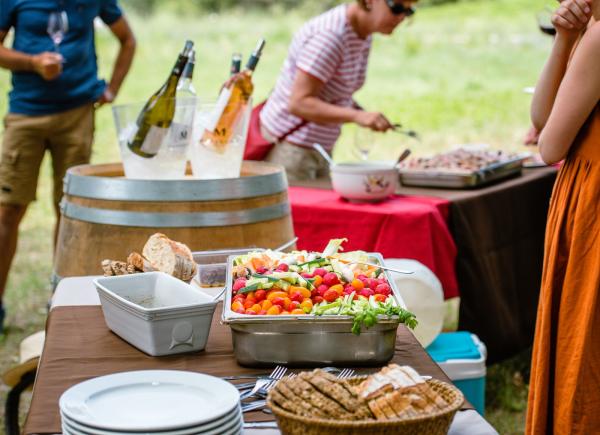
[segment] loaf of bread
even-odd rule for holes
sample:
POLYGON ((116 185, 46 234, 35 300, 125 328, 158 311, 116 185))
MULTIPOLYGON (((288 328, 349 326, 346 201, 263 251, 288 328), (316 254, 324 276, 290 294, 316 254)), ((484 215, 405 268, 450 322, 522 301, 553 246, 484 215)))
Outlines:
POLYGON ((193 259, 192 253, 188 247, 181 243, 173 241, 163 234, 156 233, 149 238, 144 247, 142 253, 143 257, 150 263, 150 267, 155 270, 167 273, 188 283, 195 275, 198 267, 193 259))

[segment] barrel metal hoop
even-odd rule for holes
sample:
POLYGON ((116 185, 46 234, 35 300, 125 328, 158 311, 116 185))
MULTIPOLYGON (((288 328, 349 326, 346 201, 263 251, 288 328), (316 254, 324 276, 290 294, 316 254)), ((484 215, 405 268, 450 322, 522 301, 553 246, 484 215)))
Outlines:
POLYGON ((240 199, 271 195, 287 191, 287 180, 284 174, 280 172, 264 175, 250 176, 232 179, 198 180, 150 180, 103 177, 80 175, 69 171, 65 177, 64 194, 94 199, 135 202, 149 201, 166 202, 197 201, 216 201, 240 199))
POLYGON ((174 213, 121 211, 81 206, 67 201, 63 198, 61 205, 61 213, 65 217, 91 223, 132 227, 169 228, 200 227, 217 227, 256 223, 281 218, 290 214, 290 207, 288 202, 268 206, 237 211, 209 212, 174 213))

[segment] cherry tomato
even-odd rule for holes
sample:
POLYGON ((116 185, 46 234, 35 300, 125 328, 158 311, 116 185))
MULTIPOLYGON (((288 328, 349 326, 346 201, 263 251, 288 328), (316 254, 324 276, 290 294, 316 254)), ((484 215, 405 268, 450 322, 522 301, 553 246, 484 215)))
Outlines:
POLYGON ((231 310, 235 312, 236 312, 241 309, 244 309, 243 303, 242 303, 238 301, 234 301, 231 306, 231 310))
POLYGON ((304 299, 302 294, 301 293, 296 291, 297 292, 293 292, 290 296, 290 299, 293 301, 301 302, 304 299))
POLYGON ((318 294, 322 297, 329 288, 330 287, 324 284, 321 284, 317 289, 318 294))
POLYGON ((239 294, 235 296, 234 295, 233 301, 237 301, 238 300, 243 303, 244 302, 246 298, 245 294, 239 294))
POLYGON ((313 272, 313 274, 317 276, 324 277, 327 273, 327 271, 323 268, 316 268, 313 272))
POLYGON ((339 280, 338 275, 332 272, 328 272, 330 273, 326 273, 323 277, 323 283, 328 286, 331 286, 339 283, 339 280))
POLYGON ((301 274, 302 277, 306 279, 314 278, 312 277, 315 275, 305 272, 301 274))
POLYGON ((330 290, 335 290, 338 294, 340 296, 343 294, 344 288, 341 284, 336 284, 332 286, 331 285, 330 290))
POLYGON ((250 309, 247 309, 244 314, 251 315, 256 315, 257 313, 257 312, 250 309))
POLYGON ((235 311, 236 313, 241 314, 246 314, 245 310, 246 311, 243 307, 235 311))
POLYGON ((265 267, 265 266, 261 266, 257 268, 256 271, 259 274, 266 274, 264 273, 268 272, 268 268, 265 267))
POLYGON ((344 294, 351 294, 351 293, 356 291, 356 289, 350 284, 346 284, 346 286, 344 288, 344 294))
POLYGON ((271 300, 272 304, 275 305, 280 306, 282 309, 284 305, 284 298, 280 297, 276 297, 271 300))
POLYGON ((300 302, 296 301, 292 301, 289 306, 289 309, 292 310, 299 308, 300 308, 300 302))
POLYGON ((298 308, 294 308, 290 313, 291 314, 298 315, 302 315, 306 314, 303 309, 298 308))
POLYGON ((274 298, 285 298, 289 295, 285 292, 281 291, 274 291, 276 292, 272 292, 267 295, 267 299, 273 301, 274 298))
POLYGON ((359 279, 354 279, 351 284, 353 288, 357 290, 358 291, 362 290, 365 287, 364 282, 359 279))
POLYGON ((365 297, 368 298, 376 293, 371 289, 366 288, 360 291, 360 295, 365 297))
POLYGON ((324 298, 321 296, 316 296, 312 299, 314 304, 317 304, 323 302, 324 298))
POLYGON ((375 293, 377 294, 381 294, 387 296, 391 294, 391 290, 390 286, 386 283, 382 284, 379 284, 375 289, 375 293))
POLYGON ((245 287, 246 285, 246 279, 244 278, 238 278, 234 283, 232 289, 237 292, 239 290, 245 287))
POLYGON ((268 315, 278 315, 281 313, 281 309, 278 305, 274 305, 268 309, 267 312, 268 315))
POLYGON ((383 303, 387 300, 387 296, 382 294, 376 294, 375 293, 374 298, 377 302, 381 302, 383 303))
POLYGON ((289 297, 285 297, 284 300, 284 304, 283 306, 285 310, 289 311, 289 309, 292 303, 291 299, 289 297))
POLYGON ((260 315, 265 315, 267 314, 267 310, 261 310, 257 313, 260 315))
POLYGON ((281 263, 277 266, 276 270, 281 272, 285 272, 289 271, 289 267, 288 264, 284 263, 281 263))
POLYGON ((301 307, 304 311, 307 314, 311 312, 313 305, 313 303, 311 299, 305 299, 300 305, 300 309, 301 307))
POLYGON ((328 302, 333 302, 338 299, 339 295, 338 292, 332 289, 328 289, 323 296, 324 299, 328 302))
POLYGON ((257 290, 255 293, 255 299, 259 302, 266 299, 266 291, 261 289, 262 290, 257 290))
POLYGON ((379 284, 377 280, 372 278, 369 278, 365 284, 365 287, 369 288, 374 290, 379 284))
POLYGON ((318 275, 315 275, 314 277, 313 284, 316 288, 317 287, 322 284, 323 280, 322 276, 318 275))

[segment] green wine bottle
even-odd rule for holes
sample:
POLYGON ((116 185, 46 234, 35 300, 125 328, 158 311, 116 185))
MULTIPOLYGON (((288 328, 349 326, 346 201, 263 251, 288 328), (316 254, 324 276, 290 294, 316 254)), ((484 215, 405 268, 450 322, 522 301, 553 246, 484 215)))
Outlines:
POLYGON ((136 122, 137 126, 137 130, 133 136, 128 142, 129 149, 134 153, 145 158, 153 158, 158 152, 162 142, 173 120, 175 113, 175 99, 178 82, 190 55, 193 46, 193 42, 188 40, 178 58, 167 80, 160 89, 153 94, 146 103, 139 115, 136 122))

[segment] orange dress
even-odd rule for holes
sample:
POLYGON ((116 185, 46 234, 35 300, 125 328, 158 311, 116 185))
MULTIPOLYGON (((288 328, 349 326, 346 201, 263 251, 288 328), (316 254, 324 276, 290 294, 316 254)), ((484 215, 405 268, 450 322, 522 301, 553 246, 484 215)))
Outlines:
POLYGON ((532 361, 526 434, 541 434, 600 434, 600 103, 594 110, 580 131, 560 171, 553 191, 547 224, 543 272, 532 361))

